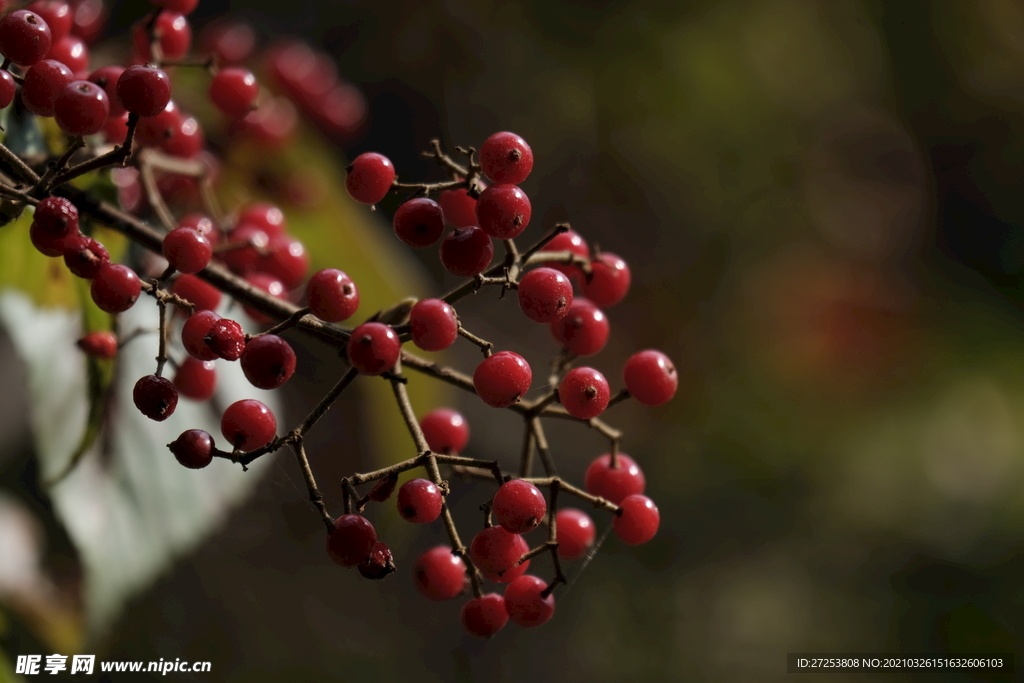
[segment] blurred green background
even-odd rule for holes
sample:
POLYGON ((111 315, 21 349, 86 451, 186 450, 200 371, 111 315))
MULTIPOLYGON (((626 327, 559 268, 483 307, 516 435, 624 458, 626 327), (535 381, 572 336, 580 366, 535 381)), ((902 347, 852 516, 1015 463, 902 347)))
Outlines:
MULTIPOLYGON (((640 462, 662 515, 661 532, 647 547, 627 548, 612 537, 559 600, 555 620, 536 630, 510 626, 486 644, 461 634, 457 604, 429 604, 414 592, 407 571, 373 584, 324 560, 320 527, 291 468, 277 465, 253 498, 210 540, 136 600, 102 647, 107 659, 210 659, 216 681, 623 681, 784 681, 786 652, 1024 652, 1024 291, 1024 204, 1020 203, 1024 150, 1024 5, 1014 0, 941 1, 743 0, 720 2, 266 2, 202 2, 196 21, 230 10, 251 21, 264 38, 299 34, 336 57, 340 73, 367 92, 373 122, 365 138, 339 155, 376 150, 391 157, 404 177, 421 177, 431 168, 416 156, 437 135, 450 144, 477 145, 494 130, 513 130, 530 141, 537 163, 525 186, 535 208, 529 238, 566 219, 592 243, 625 257, 634 270, 628 300, 609 310, 613 339, 593 363, 614 379, 624 359, 639 348, 660 347, 675 360, 684 379, 675 402, 653 410, 626 402, 607 417, 628 431, 622 448, 640 462)), ((546 331, 510 322, 513 303, 475 298, 462 313, 478 333, 539 363, 554 351, 546 331)), ((356 407, 314 446, 329 479, 396 454, 372 454, 356 407)), ((475 429, 469 456, 514 458, 520 436, 516 420, 457 397, 475 429)), ((595 435, 557 424, 551 439, 562 473, 575 481, 604 446, 595 435)), ((442 539, 441 529, 406 531, 382 519, 406 570, 419 552, 442 539)), ((449 284, 432 251, 419 257, 432 295, 449 284)), ((472 487, 456 487, 455 510, 475 520, 472 487)), ((821 681, 914 680, 914 676, 818 675, 821 681)), ((994 680, 948 673, 921 675, 920 680, 994 680)), ((140 2, 116 7, 113 19, 137 17, 140 2)), ((298 386, 296 414, 313 399, 298 386)), ((470 355, 451 362, 470 370, 470 355)))

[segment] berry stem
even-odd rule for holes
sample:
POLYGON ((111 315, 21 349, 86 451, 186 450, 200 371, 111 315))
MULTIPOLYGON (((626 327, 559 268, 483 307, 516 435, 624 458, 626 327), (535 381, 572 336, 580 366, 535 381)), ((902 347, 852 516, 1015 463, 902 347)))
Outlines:
POLYGON ((210 167, 201 161, 192 159, 184 159, 171 156, 154 148, 145 148, 138 153, 140 164, 150 165, 153 170, 195 178, 199 180, 200 197, 205 211, 218 226, 223 222, 223 214, 213 191, 210 167))
POLYGON ((286 330, 296 326, 306 315, 310 313, 310 308, 306 307, 297 310, 289 317, 263 332, 252 336, 252 338, 267 335, 277 335, 286 330))
POLYGON ((74 136, 69 142, 67 150, 53 163, 49 164, 43 175, 38 181, 33 192, 40 195, 45 195, 49 190, 55 176, 67 169, 71 159, 81 148, 85 146, 85 139, 81 136, 74 136))
POLYGON ((9 149, 6 145, 0 144, 0 158, 11 168, 15 175, 19 176, 22 180, 34 185, 39 182, 39 177, 19 156, 9 149))
POLYGON ((360 373, 354 368, 350 368, 345 373, 326 395, 319 402, 295 431, 295 438, 300 439, 323 417, 340 395, 358 375, 360 373))
POLYGON ((532 473, 535 449, 534 448, 535 443, 532 425, 532 420, 527 420, 525 426, 525 431, 523 439, 523 444, 520 462, 520 468, 519 475, 521 478, 530 476, 532 473))
POLYGON ((529 419, 530 426, 541 462, 546 474, 550 477, 557 477, 557 472, 550 454, 549 448, 540 418, 534 417, 529 419))
MULTIPOLYGON (((167 331, 166 316, 166 311, 167 305, 165 300, 162 296, 157 296, 157 302, 159 314, 158 333, 158 354, 156 358, 157 364, 155 375, 161 377, 164 366, 168 360, 166 348, 167 331)), ((154 280, 153 285, 154 289, 158 288, 158 283, 154 280)))
POLYGON ((301 470, 309 492, 310 500, 320 513, 328 532, 333 531, 334 525, 334 521, 328 512, 324 503, 322 495, 318 488, 307 456, 304 447, 303 439, 298 439, 292 446, 294 452, 298 463, 301 470))
POLYGON ((140 118, 137 114, 130 112, 127 123, 127 134, 123 144, 115 147, 110 151, 66 169, 55 177, 51 183, 51 187, 60 185, 90 172, 111 166, 124 166, 131 156, 135 132, 140 118))
POLYGON ((612 398, 610 400, 606 408, 606 410, 611 407, 631 398, 631 394, 627 389, 623 388, 612 398))
POLYGON ((489 357, 492 355, 494 344, 474 335, 468 331, 460 324, 458 328, 458 334, 481 348, 482 351, 485 358, 489 357))
POLYGON ((138 162, 139 177, 148 202, 155 212, 165 231, 170 232, 174 230, 176 226, 175 220, 164 199, 163 195, 158 187, 153 166, 142 157, 138 162))
POLYGON ((614 513, 618 514, 620 507, 613 503, 602 497, 593 495, 566 482, 559 477, 547 477, 545 478, 524 478, 523 480, 533 484, 538 487, 551 486, 554 481, 558 480, 558 488, 566 492, 590 503, 596 508, 604 508, 614 513))

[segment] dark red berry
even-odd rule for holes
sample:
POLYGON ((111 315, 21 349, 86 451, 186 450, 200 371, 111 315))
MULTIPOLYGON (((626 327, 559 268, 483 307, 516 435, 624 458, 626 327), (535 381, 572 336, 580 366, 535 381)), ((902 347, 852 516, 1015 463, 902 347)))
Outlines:
POLYGON ((567 349, 578 356, 595 355, 604 347, 609 335, 609 324, 604 312, 587 299, 576 298, 563 318, 551 324, 550 328, 554 338, 567 349))
POLYGON ((515 238, 524 231, 530 221, 532 210, 529 198, 518 186, 509 184, 499 184, 489 187, 481 193, 476 206, 478 225, 486 234, 494 238, 503 240, 515 238))
POLYGON ((125 69, 118 79, 116 86, 117 98, 125 109, 142 117, 151 117, 160 114, 165 108, 170 100, 171 90, 170 80, 164 71, 152 65, 132 65, 125 69))
MULTIPOLYGON (((163 147, 181 128, 183 120, 182 113, 173 100, 166 104, 165 109, 154 116, 141 119, 138 124, 134 140, 136 144, 146 147, 163 147)), ((163 176, 162 180, 172 176, 163 176)))
POLYGON ((592 367, 579 367, 571 370, 566 374, 559 386, 559 400, 568 413, 578 418, 588 420, 599 415, 607 408, 610 398, 610 387, 604 375, 592 367))
MULTIPOLYGON (((525 574, 531 564, 531 560, 527 560, 518 565, 518 558, 511 568, 499 573, 481 570, 484 577, 488 580, 497 583, 508 583, 525 574)), ((529 551, 529 546, 524 537, 515 533, 514 553, 519 559, 529 551)))
POLYGON ((604 308, 616 304, 626 296, 631 282, 631 275, 628 266, 624 260, 617 255, 607 252, 602 252, 599 257, 591 262, 592 275, 590 279, 583 279, 582 293, 597 305, 604 308))
POLYGON ((302 283, 306 276, 309 266, 309 258, 302 242, 289 236, 281 234, 270 237, 266 249, 266 254, 259 257, 256 263, 256 269, 269 274, 279 279, 287 290, 293 289, 302 283))
POLYGON ((544 323, 552 323, 564 317, 568 312, 573 300, 572 284, 566 275, 552 268, 542 267, 527 272, 520 280, 518 290, 518 298, 521 309, 526 316, 535 322, 544 323))
POLYGON ((424 248, 434 244, 442 235, 444 231, 444 215, 440 206, 434 201, 425 197, 419 197, 407 201, 398 208, 393 219, 393 226, 395 233, 404 243, 415 248, 424 248))
POLYGON ((222 318, 212 310, 202 309, 195 311, 183 324, 181 334, 183 344, 187 352, 194 358, 205 361, 213 361, 219 356, 206 342, 206 338, 210 333, 213 325, 222 318))
POLYGON ((450 347, 455 341, 458 336, 459 323, 454 310, 448 303, 440 299, 425 299, 417 302, 412 308, 410 312, 409 322, 412 340, 418 347, 426 351, 439 351, 450 347))
POLYGON ((81 350, 88 355, 96 358, 105 359, 110 359, 116 356, 118 348, 118 342, 116 337, 113 332, 107 331, 95 331, 87 334, 78 340, 76 343, 81 350))
POLYGON ((0 53, 12 62, 21 66, 30 66, 40 61, 50 49, 52 42, 52 33, 47 23, 40 15, 28 10, 17 10, 0 18, 0 53))
MULTIPOLYGON (((201 126, 195 117, 183 116, 179 124, 171 130, 170 136, 165 138, 160 145, 161 149, 169 155, 180 158, 189 159, 196 157, 205 147, 205 138, 201 126)), ((181 176, 165 176, 165 178, 174 177, 183 177, 181 176)))
POLYGON ((162 245, 162 251, 169 264, 179 271, 186 274, 194 274, 204 269, 208 264, 212 256, 212 247, 208 239, 197 231, 187 227, 180 227, 173 230, 164 237, 162 245))
POLYGON ((556 515, 556 540, 558 544, 557 552, 561 559, 570 561, 582 558, 594 544, 596 533, 596 528, 591 518, 584 512, 575 508, 561 508, 556 515))
POLYGON ((62 256, 67 243, 71 238, 78 234, 76 225, 76 231, 72 235, 66 236, 56 236, 50 233, 44 231, 39 223, 34 221, 30 227, 29 234, 31 242, 36 249, 45 255, 51 257, 62 256))
POLYGON ((45 58, 55 60, 64 64, 79 78, 84 78, 88 73, 89 61, 90 57, 88 48, 80 37, 73 35, 67 35, 53 42, 45 58))
POLYGON ((257 202, 245 206, 240 210, 235 224, 240 227, 246 225, 253 226, 264 231, 270 238, 287 232, 286 218, 280 208, 273 204, 262 202, 257 202))
POLYGON ((108 65, 100 68, 94 71, 89 75, 88 80, 103 88, 107 95, 110 108, 110 116, 113 117, 119 116, 126 111, 117 96, 116 88, 118 80, 125 69, 119 65, 108 65))
POLYGON ((351 197, 360 203, 369 204, 376 204, 386 196, 395 178, 395 170, 390 160, 381 154, 369 152, 362 154, 355 158, 347 170, 346 187, 351 197))
POLYGON ((231 404, 222 414, 221 427, 222 433, 233 448, 243 451, 249 451, 262 447, 275 438, 277 425, 275 416, 268 407, 259 401, 251 399, 244 399, 231 404))
MULTIPOLYGON (((158 43, 163 60, 178 60, 186 55, 191 45, 192 35, 191 28, 186 17, 179 13, 171 11, 162 11, 157 18, 156 22, 152 29, 152 34, 158 37, 158 43)), ((132 36, 134 49, 137 54, 144 57, 148 61, 155 58, 151 46, 151 34, 146 29, 145 22, 135 25, 132 36)))
POLYGON ((443 496, 439 488, 433 483, 425 479, 420 478, 407 481, 399 490, 397 500, 398 511, 405 520, 415 523, 427 523, 436 520, 440 515, 443 503, 443 496))
POLYGON ((174 378, 173 382, 179 393, 187 398, 198 401, 208 400, 213 394, 216 387, 216 370, 214 361, 205 361, 189 356, 179 366, 174 378))
POLYGON ((512 621, 523 627, 533 627, 541 625, 549 620, 553 615, 555 607, 554 594, 549 594, 546 598, 542 595, 548 585, 541 578, 531 575, 524 575, 509 584, 505 591, 504 597, 506 610, 512 621))
POLYGON ((508 620, 508 614, 506 610, 503 597, 495 593, 489 593, 467 601, 461 611, 461 621, 466 631, 471 635, 483 638, 490 638, 503 628, 508 620))
POLYGON ((106 23, 107 13, 102 0, 76 0, 74 8, 74 17, 72 32, 90 43, 96 42, 102 34, 106 23))
POLYGON ((35 209, 33 221, 39 225, 41 230, 50 235, 57 237, 67 237, 78 232, 79 228, 79 214, 77 209, 71 201, 62 197, 50 196, 40 201, 35 209))
POLYGON ((514 479, 503 484, 495 494, 492 505, 492 513, 496 522, 502 526, 505 530, 515 534, 521 534, 529 532, 538 526, 542 520, 547 510, 545 499, 539 489, 534 485, 521 479, 514 479))
MULTIPOLYGON (((572 230, 568 230, 554 237, 542 250, 548 252, 569 252, 589 261, 589 248, 586 242, 579 234, 572 230)), ((582 279, 582 271, 579 266, 554 262, 546 262, 545 265, 559 271, 573 279, 582 279)))
POLYGON ((383 478, 376 483, 371 489, 368 495, 371 500, 378 502, 385 502, 392 494, 397 485, 398 479, 398 474, 394 474, 383 478))
POLYGON ((281 386, 293 375, 296 365, 296 356, 289 343, 279 336, 270 334, 264 334, 251 339, 246 345, 240 359, 240 364, 247 379, 257 388, 269 390, 281 386))
POLYGON ((470 196, 466 188, 444 191, 440 194, 439 202, 445 220, 455 228, 463 228, 477 225, 476 210, 477 200, 470 196))
POLYGON ((532 150, 523 138, 511 132, 500 132, 492 135, 481 145, 479 153, 481 169, 490 179, 497 183, 519 184, 529 176, 533 166, 533 157, 532 150))
POLYGON ((50 30, 52 43, 58 41, 70 32, 73 22, 73 14, 71 6, 63 0, 36 0, 27 6, 27 10, 35 13, 43 19, 50 30))
POLYGON ((472 561, 481 571, 494 574, 502 574, 512 569, 522 556, 520 537, 507 531, 500 526, 493 526, 484 529, 474 537, 470 545, 470 556, 472 561))
POLYGON ((584 487, 591 494, 602 497, 615 504, 620 504, 623 499, 631 495, 643 493, 646 482, 642 471, 630 456, 620 453, 617 457, 617 467, 611 467, 611 458, 610 454, 603 455, 594 460, 587 469, 584 480, 584 487))
POLYGON ((369 375, 379 375, 391 369, 400 356, 400 342, 398 336, 391 327, 378 322, 368 322, 357 327, 352 331, 347 348, 349 361, 359 372, 369 375))
POLYGON ((431 451, 444 454, 455 455, 461 452, 465 448, 469 438, 469 430, 468 423, 462 415, 456 411, 449 408, 440 408, 432 411, 421 418, 420 425, 431 451))
POLYGON ((109 253, 103 245, 94 239, 79 233, 68 238, 65 243, 64 258, 65 263, 69 270, 77 276, 86 279, 94 279, 102 265, 110 263, 109 253))
POLYGON ((163 421, 172 415, 178 402, 178 394, 172 383, 168 379, 154 375, 150 375, 139 378, 133 390, 133 399, 136 406, 143 414, 155 421, 163 421))
POLYGON ((54 60, 45 59, 32 65, 25 74, 21 91, 22 102, 28 110, 37 115, 50 117, 54 116, 55 103, 65 87, 74 80, 74 73, 62 63, 54 60))
MULTIPOLYGON (((111 115, 104 124, 102 132, 107 143, 114 144, 123 144, 127 138, 128 127, 127 129, 129 114, 125 112, 119 115, 111 115)), ((124 191, 120 187, 119 190, 124 191)))
POLYGON ((129 267, 119 264, 103 263, 91 282, 91 295, 93 300, 101 310, 110 313, 120 313, 131 307, 138 298, 141 292, 141 281, 135 272, 129 267))
MULTIPOLYGON (((204 53, 211 53, 216 55, 219 64, 237 64, 245 61, 252 53, 256 45, 256 36, 252 28, 247 23, 221 22, 215 22, 205 26, 201 34, 201 40, 204 53)), ((178 9, 183 14, 190 14, 188 12, 178 9)))
POLYGON ((16 94, 16 84, 12 75, 6 70, 0 71, 0 110, 11 105, 16 94))
POLYGON ((306 289, 308 305, 315 316, 327 322, 339 322, 345 320, 355 313, 359 304, 359 293, 355 284, 348 275, 338 269, 324 269, 316 273, 310 278, 306 289))
POLYGON ((478 227, 472 226, 462 229, 457 229, 445 237, 440 248, 440 259, 445 268, 450 272, 461 277, 473 277, 483 272, 488 266, 493 258, 494 252, 493 244, 487 234, 478 227))
POLYGON ((372 524, 364 516, 353 514, 345 514, 335 519, 333 531, 328 535, 326 545, 328 554, 334 561, 342 566, 349 567, 358 565, 366 559, 374 548, 377 542, 377 534, 372 524))
POLYGON ((385 543, 378 541, 374 545, 367 557, 356 566, 363 577, 373 580, 379 580, 384 578, 395 571, 396 569, 392 554, 389 548, 385 543))
POLYGON ((260 250, 265 249, 269 243, 269 236, 264 230, 254 225, 244 225, 230 232, 227 243, 237 246, 221 253, 220 257, 229 268, 237 274, 244 276, 254 270, 260 257, 260 250))
POLYGON ((220 242, 220 233, 212 219, 205 215, 200 213, 193 213, 182 217, 178 222, 177 228, 188 228, 196 231, 208 239, 213 246, 220 242))
POLYGON ((219 357, 229 361, 238 360, 242 355, 246 345, 244 331, 239 323, 231 319, 225 318, 220 318, 213 323, 205 337, 206 344, 219 357))
POLYGON ((212 80, 209 87, 209 97, 215 106, 230 117, 237 119, 243 118, 253 110, 259 91, 259 85, 254 75, 246 69, 237 67, 229 67, 220 70, 212 80))
POLYGON ((528 363, 519 355, 510 351, 500 351, 487 358, 477 366, 473 376, 473 381, 476 392, 485 403, 496 408, 505 408, 518 402, 527 392, 532 382, 532 372, 528 363))
POLYGON ((678 385, 678 376, 673 363, 665 354, 656 350, 650 349, 636 353, 627 360, 623 369, 623 377, 626 388, 640 403, 649 406, 659 406, 669 401, 675 395, 678 385))
POLYGON ((451 552, 451 548, 444 546, 438 546, 421 554, 414 565, 414 582, 419 592, 430 600, 439 601, 450 599, 459 595, 464 589, 466 574, 466 568, 462 559, 451 552))
POLYGON ((221 294, 219 290, 194 275, 181 275, 173 282, 172 289, 173 293, 193 304, 197 311, 216 309, 220 302, 221 294))
POLYGON ((638 545, 646 543, 654 537, 660 524, 660 513, 651 499, 643 495, 635 494, 627 497, 620 502, 621 511, 612 519, 613 529, 616 535, 624 542, 631 545, 638 545))
POLYGON ((167 445, 180 464, 191 469, 200 469, 206 467, 212 462, 214 447, 213 437, 207 432, 199 429, 192 429, 184 432, 173 442, 167 445))

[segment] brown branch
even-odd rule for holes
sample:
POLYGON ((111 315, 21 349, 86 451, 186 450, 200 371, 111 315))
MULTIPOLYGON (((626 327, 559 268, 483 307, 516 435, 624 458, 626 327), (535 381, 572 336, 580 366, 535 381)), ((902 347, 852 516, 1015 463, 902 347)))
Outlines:
POLYGON ((334 528, 334 521, 328 512, 324 503, 322 495, 317 486, 309 461, 305 452, 303 441, 301 439, 291 445, 301 470, 308 489, 310 500, 320 513, 321 517, 324 522, 328 533, 332 532, 334 528))

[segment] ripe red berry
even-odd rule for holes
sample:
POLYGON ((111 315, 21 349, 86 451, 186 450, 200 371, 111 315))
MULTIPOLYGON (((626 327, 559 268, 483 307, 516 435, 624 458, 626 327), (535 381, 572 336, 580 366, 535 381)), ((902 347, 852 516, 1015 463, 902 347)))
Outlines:
POLYGON ((183 344, 187 352, 193 357, 199 360, 211 361, 219 357, 217 353, 207 344, 206 339, 215 323, 222 318, 212 310, 202 309, 194 312, 183 324, 181 334, 183 344))
MULTIPOLYGON (((182 113, 174 101, 170 100, 162 111, 154 116, 141 119, 138 124, 135 137, 136 144, 147 147, 163 147, 181 128, 183 120, 182 113)), ((160 180, 164 180, 172 176, 163 176, 160 180)))
MULTIPOLYGON (((521 564, 513 564, 511 568, 499 573, 481 570, 484 577, 488 580, 497 583, 508 583, 525 574, 531 564, 531 560, 527 560, 521 564)), ((514 552, 517 558, 520 558, 529 551, 529 545, 523 536, 514 533, 514 552)), ((518 563, 519 559, 515 560, 518 563)))
POLYGON ((259 401, 251 399, 244 399, 231 404, 223 413, 221 423, 222 434, 234 448, 243 451, 250 451, 268 444, 276 435, 276 418, 269 408, 259 401))
POLYGON ((497 183, 519 184, 527 178, 532 170, 533 164, 533 157, 532 150, 523 138, 511 132, 500 132, 492 135, 481 145, 479 154, 481 169, 490 179, 497 183))
MULTIPOLYGON (((572 230, 568 230, 555 236, 544 248, 544 252, 560 252, 567 251, 584 258, 589 259, 589 248, 586 242, 579 234, 572 230)), ((578 279, 582 277, 582 272, 578 266, 553 262, 547 262, 546 266, 553 268, 572 278, 578 279)))
POLYGON ((391 551, 385 543, 378 541, 374 545, 367 557, 356 566, 363 577, 373 580, 379 580, 384 578, 394 572, 396 568, 391 551))
POLYGON ((238 67, 229 67, 220 70, 211 81, 209 88, 209 97, 215 106, 230 117, 237 119, 243 118, 250 113, 255 106, 256 99, 259 93, 259 85, 254 75, 246 69, 238 67))
POLYGON ((88 80, 103 88, 107 95, 110 108, 110 117, 118 117, 126 111, 117 96, 116 87, 118 80, 125 69, 119 65, 109 65, 100 68, 94 71, 89 75, 88 80))
POLYGON ((485 232, 476 226, 470 226, 465 228, 457 229, 448 234, 442 242, 440 249, 440 259, 445 268, 450 272, 461 277, 473 277, 483 272, 490 264, 494 254, 494 249, 491 240, 485 232))
POLYGON ((256 263, 256 269, 269 274, 279 279, 287 290, 293 289, 302 283, 306 276, 309 266, 309 258, 302 242, 289 236, 281 234, 270 237, 266 249, 266 254, 259 257, 256 263))
POLYGON ((631 275, 627 264, 620 256, 607 252, 603 252, 598 259, 593 260, 591 264, 592 275, 589 281, 584 279, 582 286, 582 294, 601 307, 609 307, 621 301, 627 293, 631 282, 631 275))
POLYGON ((438 203, 426 197, 420 197, 406 201, 396 210, 393 220, 393 227, 396 235, 406 244, 415 248, 423 248, 435 244, 444 232, 444 215, 438 203))
POLYGON ((438 546, 423 553, 417 560, 414 567, 414 582, 419 592, 430 600, 439 601, 453 598, 463 592, 466 578, 466 568, 462 559, 451 552, 451 548, 444 546, 438 546))
MULTIPOLYGON (((125 112, 119 115, 111 115, 104 124, 102 132, 107 143, 120 145, 124 143, 127 137, 128 130, 127 126, 129 114, 125 112)), ((124 192, 124 188, 119 188, 119 192, 124 192)))
POLYGON ((16 84, 12 75, 6 70, 0 71, 0 110, 11 105, 16 94, 16 84))
POLYGON ((76 232, 69 236, 58 236, 45 232, 39 223, 35 221, 30 226, 29 234, 31 242, 36 249, 45 255, 51 257, 62 256, 68 240, 78 234, 76 225, 76 232))
POLYGON ((110 313, 120 313, 131 307, 138 298, 141 292, 141 282, 136 273, 129 267, 119 264, 103 263, 91 282, 91 295, 93 300, 101 310, 110 313))
POLYGON ((101 35, 106 25, 107 12, 102 0, 76 0, 74 11, 74 17, 72 32, 90 43, 96 42, 101 35))
MULTIPOLYGON (((187 55, 191 45, 192 35, 191 28, 186 17, 179 13, 165 10, 161 11, 152 29, 153 36, 158 36, 158 43, 163 60, 177 60, 187 55)), ((132 34, 134 51, 148 61, 154 59, 151 47, 151 36, 143 22, 136 25, 132 34)))
POLYGON ((33 65, 41 60, 50 49, 52 42, 52 33, 46 22, 40 15, 28 10, 17 10, 0 18, 0 53, 12 62, 21 66, 33 65))
POLYGON ((617 467, 611 467, 611 458, 610 454, 603 455, 594 460, 586 471, 584 479, 584 487, 591 494, 602 497, 615 504, 620 504, 623 499, 631 495, 643 493, 646 482, 642 471, 630 456, 620 453, 617 457, 617 467))
POLYGON ((595 355, 604 347, 609 335, 609 324, 604 312, 587 299, 576 298, 563 318, 551 324, 550 328, 554 338, 567 349, 578 356, 595 355))
POLYGON ((328 535, 326 545, 328 554, 334 561, 342 566, 349 567, 358 565, 367 558, 377 542, 377 534, 372 524, 364 516, 353 514, 345 514, 335 519, 333 531, 328 535))
POLYGON ((409 322, 412 340, 418 347, 426 351, 439 351, 450 347, 455 341, 458 336, 459 323, 454 309, 446 302, 440 299, 425 299, 417 302, 412 308, 410 312, 409 322))
POLYGON ((182 274, 172 284, 172 292, 193 304, 197 311, 216 309, 220 303, 221 295, 220 291, 208 283, 193 275, 182 274))
POLYGON ((165 108, 170 100, 171 90, 170 80, 164 71, 152 65, 133 65, 126 68, 117 80, 116 87, 117 98, 125 109, 142 117, 151 117, 160 114, 165 108))
POLYGON ((90 57, 88 48, 80 37, 73 35, 67 35, 58 40, 54 40, 45 58, 55 60, 64 64, 79 78, 87 77, 90 57))
POLYGON ((678 385, 678 376, 673 363, 665 354, 656 350, 650 349, 636 353, 627 360, 623 369, 623 377, 626 388, 640 403, 649 406, 658 406, 667 402, 675 395, 678 385))
POLYGON ((201 234, 209 240, 212 246, 218 244, 220 240, 220 233, 212 219, 205 215, 200 213, 193 213, 182 217, 178 222, 177 228, 189 228, 201 234))
POLYGON ((54 116, 55 103, 66 85, 74 81, 74 73, 62 63, 54 60, 44 59, 33 64, 25 74, 21 92, 22 102, 28 110, 37 115, 50 117, 54 116))
POLYGON ((389 326, 375 322, 369 322, 356 327, 352 332, 347 348, 349 361, 359 372, 369 375, 379 375, 391 369, 395 364, 400 354, 400 343, 398 335, 389 326))
POLYGON ((270 334, 264 334, 251 339, 246 345, 239 362, 247 379, 257 388, 269 390, 281 386, 293 375, 296 365, 296 356, 289 343, 279 336, 270 334))
POLYGON ((73 22, 73 14, 71 6, 63 0, 36 0, 27 6, 27 10, 35 13, 43 19, 50 30, 52 43, 58 41, 70 32, 73 22))
POLYGON ((504 599, 501 595, 494 593, 489 593, 467 601, 461 611, 461 621, 466 631, 471 635, 484 638, 490 638, 503 628, 508 620, 508 614, 505 607, 504 599))
POLYGON ((316 273, 310 278, 306 289, 308 305, 315 316, 327 322, 339 322, 345 320, 355 313, 359 304, 359 295, 357 287, 348 275, 338 269, 324 269, 316 273))
POLYGON ((242 355, 246 345, 244 331, 239 323, 231 319, 225 318, 220 318, 213 323, 205 337, 206 344, 217 356, 229 361, 238 360, 242 355))
POLYGON ((197 429, 191 429, 184 432, 173 442, 167 445, 180 464, 191 469, 200 469, 206 467, 212 462, 214 446, 214 440, 208 432, 197 429))
POLYGON ((476 214, 479 226, 487 235, 502 240, 515 238, 524 231, 530 221, 532 210, 528 196, 518 186, 509 184, 499 184, 489 187, 481 193, 476 206, 476 214))
POLYGON ((88 355, 96 358, 105 359, 110 359, 115 357, 118 349, 118 342, 116 337, 112 331, 95 331, 87 334, 80 338, 76 343, 81 350, 88 355))
POLYGON ((369 204, 375 204, 381 201, 387 194, 395 178, 395 170, 390 160, 381 154, 369 152, 359 155, 347 169, 346 187, 351 197, 360 203, 369 204))
POLYGON ((62 130, 70 135, 84 136, 96 134, 101 130, 109 115, 109 103, 106 93, 100 86, 88 81, 81 80, 71 82, 65 86, 56 100, 54 107, 55 118, 58 125, 62 130))
POLYGON ((266 248, 269 243, 269 236, 265 231, 254 225, 246 224, 232 231, 228 237, 229 243, 236 246, 221 253, 220 257, 231 271, 243 276, 254 270, 260 257, 260 250, 266 248))
POLYGON ((250 225, 264 231, 270 237, 285 233, 287 229, 286 219, 281 209, 273 204, 262 202, 256 202, 245 206, 240 211, 236 220, 236 226, 250 225))
POLYGON ((154 421, 162 421, 167 419, 175 410, 178 400, 178 394, 172 383, 165 378, 154 375, 148 375, 139 379, 133 388, 133 400, 137 408, 145 415, 154 421))
POLYGON ((569 561, 579 559, 585 555, 594 544, 596 533, 595 525, 589 516, 584 512, 575 508, 561 508, 556 515, 556 526, 557 530, 556 539, 558 546, 557 551, 560 558, 569 561))
POLYGON ((590 419, 599 415, 607 408, 610 398, 610 387, 604 375, 592 367, 579 367, 571 370, 566 374, 559 386, 559 400, 568 412, 575 417, 582 419, 590 419))
POLYGON ((500 351, 487 358, 477 366, 473 376, 474 388, 482 400, 491 407, 504 408, 517 403, 527 392, 532 382, 532 372, 528 363, 519 355, 510 351, 500 351))
POLYGON ((109 253, 103 245, 94 239, 80 233, 71 236, 65 241, 64 260, 69 270, 77 276, 86 279, 95 278, 101 266, 110 263, 109 253))
POLYGON ((466 187, 453 190, 444 190, 439 197, 439 203, 442 210, 444 219, 455 228, 464 228, 477 225, 476 210, 477 200, 470 196, 466 187))
POLYGON ((462 415, 456 411, 449 408, 438 408, 421 418, 420 425, 431 451, 438 453, 453 455, 457 454, 464 449, 469 439, 469 430, 468 423, 462 415))
POLYGON ((494 496, 492 507, 492 513, 495 519, 503 528, 511 533, 518 534, 526 533, 537 527, 542 521, 547 509, 545 499, 539 489, 534 485, 521 479, 513 479, 503 484, 494 496))
POLYGON ((194 274, 204 269, 208 264, 212 256, 212 246, 207 238, 195 230, 185 227, 180 227, 173 230, 164 237, 162 245, 162 251, 169 264, 179 271, 186 274, 194 274))
POLYGON ((216 387, 216 370, 214 361, 205 361, 189 356, 179 366, 172 382, 181 395, 193 400, 202 401, 209 399, 213 394, 216 387))
POLYGON ((370 499, 379 502, 383 502, 390 498, 397 484, 398 478, 398 474, 393 474, 380 480, 373 486, 368 495, 370 499))
MULTIPOLYGON (((201 34, 201 40, 204 53, 213 53, 217 58, 219 64, 236 64, 244 62, 252 53, 256 45, 256 36, 252 28, 246 23, 224 22, 215 22, 205 26, 201 34)), ((191 12, 176 9, 184 15, 191 12)))
POLYGON ((624 542, 631 545, 639 545, 650 541, 655 535, 660 523, 660 514, 653 501, 645 496, 637 494, 626 497, 620 504, 621 512, 613 517, 612 523, 615 534, 624 542))
POLYGON ((572 284, 566 275, 552 268, 542 267, 527 272, 520 280, 518 291, 518 298, 521 309, 526 316, 535 322, 544 323, 551 323, 564 317, 568 312, 573 300, 572 284))
POLYGON ((440 515, 443 503, 443 496, 439 488, 433 483, 425 479, 419 478, 406 482, 399 490, 397 500, 398 511, 405 520, 415 523, 428 523, 437 519, 440 515))
MULTIPOLYGON (((203 150, 205 143, 205 137, 200 124, 194 117, 184 116, 176 127, 171 129, 170 136, 165 138, 160 145, 161 149, 169 155, 180 158, 189 159, 196 157, 203 150)), ((182 176, 163 176, 169 178, 175 177, 182 178, 182 176)))
POLYGON ((470 545, 470 556, 473 563, 483 572, 501 575, 513 568, 522 556, 520 537, 507 531, 500 526, 492 526, 484 529, 475 536, 470 545))
POLYGON ((542 594, 548 585, 541 578, 531 575, 524 575, 509 584, 505 591, 504 597, 506 610, 513 622, 524 627, 533 627, 541 625, 549 620, 553 615, 555 607, 554 594, 549 594, 546 598, 542 594))

